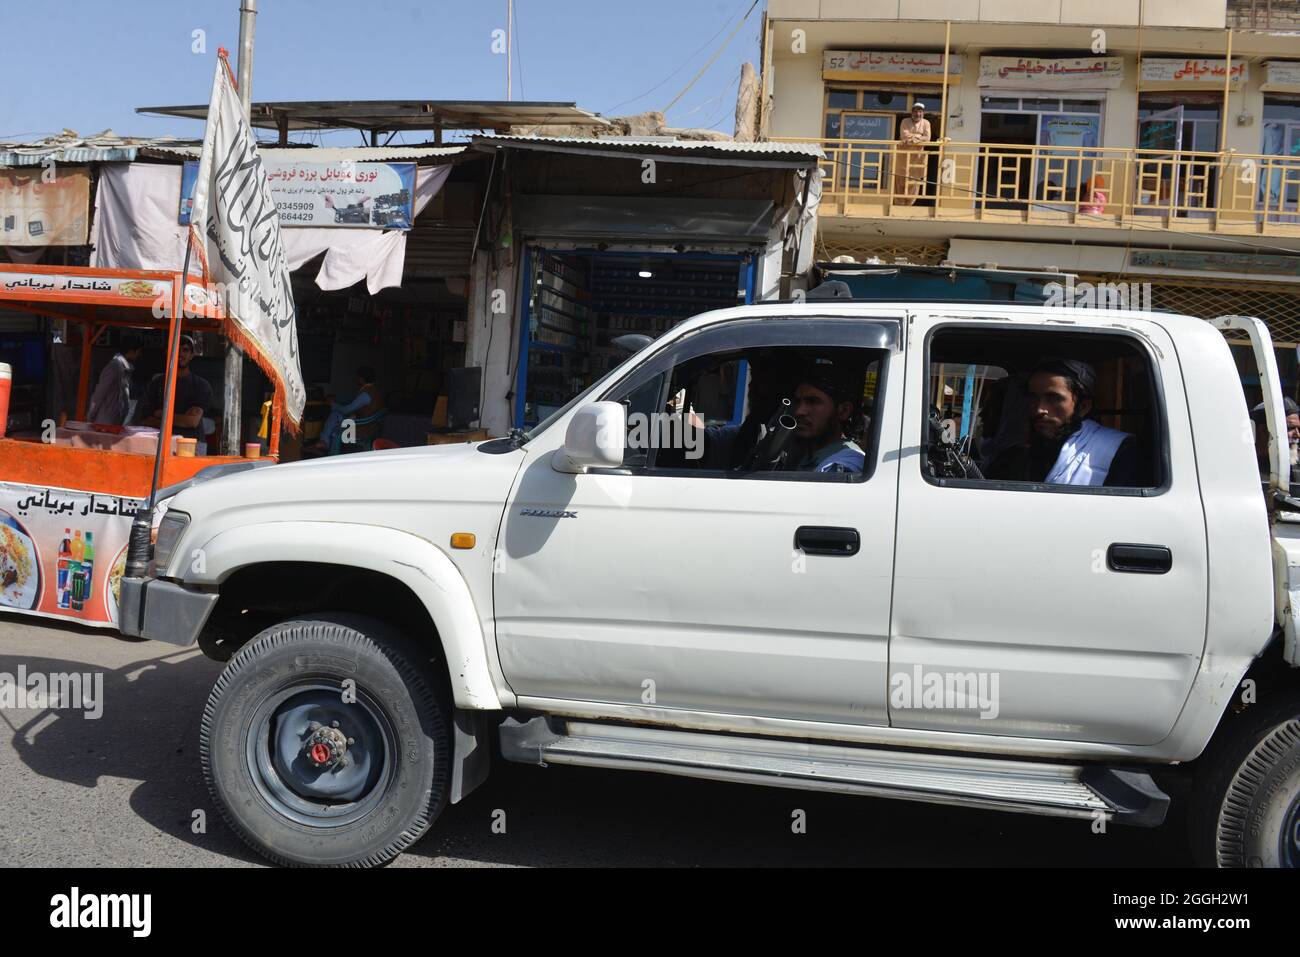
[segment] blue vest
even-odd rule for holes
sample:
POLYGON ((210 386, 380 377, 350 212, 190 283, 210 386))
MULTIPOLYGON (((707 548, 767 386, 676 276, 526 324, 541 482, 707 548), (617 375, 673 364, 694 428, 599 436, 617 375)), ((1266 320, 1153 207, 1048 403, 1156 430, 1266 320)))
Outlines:
POLYGON ((817 472, 828 473, 845 473, 860 474, 864 471, 865 452, 853 441, 840 440, 818 450, 809 457, 811 464, 804 466, 817 472))

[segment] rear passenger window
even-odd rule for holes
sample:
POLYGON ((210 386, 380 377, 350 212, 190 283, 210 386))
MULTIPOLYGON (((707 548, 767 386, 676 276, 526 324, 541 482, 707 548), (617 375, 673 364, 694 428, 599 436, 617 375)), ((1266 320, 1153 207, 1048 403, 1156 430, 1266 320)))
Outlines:
POLYGON ((1117 334, 1031 331, 950 326, 937 329, 928 342, 929 371, 923 469, 931 480, 972 480, 1051 489, 1055 487, 1144 490, 1161 488, 1166 480, 1162 409, 1155 370, 1146 349, 1133 337, 1117 334))

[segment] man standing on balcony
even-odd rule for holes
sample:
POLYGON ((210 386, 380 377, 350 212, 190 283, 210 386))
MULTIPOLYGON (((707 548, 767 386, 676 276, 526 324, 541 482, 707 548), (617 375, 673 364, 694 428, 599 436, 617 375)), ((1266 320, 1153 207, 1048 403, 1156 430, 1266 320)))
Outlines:
POLYGON ((915 102, 912 107, 911 115, 903 120, 900 130, 900 143, 896 156, 895 174, 893 178, 893 203, 901 205, 913 205, 926 180, 927 160, 924 146, 932 140, 931 124, 925 117, 925 103, 915 102))

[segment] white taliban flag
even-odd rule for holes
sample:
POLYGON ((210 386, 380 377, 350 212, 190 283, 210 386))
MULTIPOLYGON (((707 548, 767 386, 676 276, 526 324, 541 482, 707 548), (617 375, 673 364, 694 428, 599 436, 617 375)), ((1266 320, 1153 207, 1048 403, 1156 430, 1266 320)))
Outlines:
POLYGON ((265 171, 223 51, 217 59, 188 232, 192 251, 202 263, 205 280, 215 283, 215 290, 227 319, 225 334, 254 359, 273 382, 294 430, 300 425, 306 392, 301 370, 296 329, 296 314, 278 214, 271 197, 265 171))

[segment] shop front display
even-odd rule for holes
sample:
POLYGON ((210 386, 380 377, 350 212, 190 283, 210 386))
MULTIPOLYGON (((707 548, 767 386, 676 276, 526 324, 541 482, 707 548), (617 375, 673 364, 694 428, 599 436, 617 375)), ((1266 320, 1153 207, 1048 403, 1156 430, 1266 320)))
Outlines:
POLYGON ((658 337, 683 320, 703 312, 749 301, 752 291, 753 258, 739 255, 702 254, 604 253, 578 250, 561 252, 532 246, 527 253, 525 319, 522 324, 515 424, 527 428, 548 417, 593 382, 625 360, 639 344, 658 337), (643 336, 645 340, 626 340, 630 336, 643 336))

